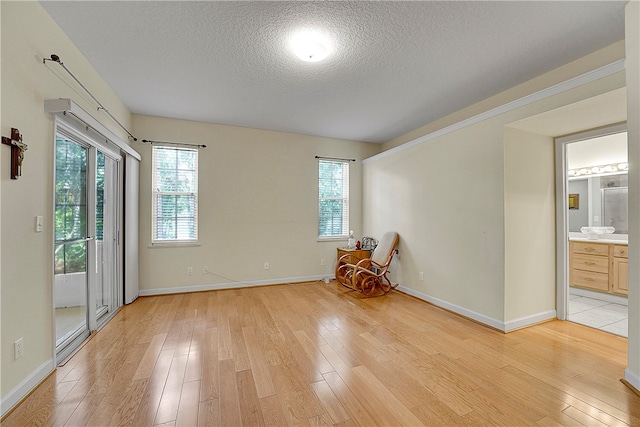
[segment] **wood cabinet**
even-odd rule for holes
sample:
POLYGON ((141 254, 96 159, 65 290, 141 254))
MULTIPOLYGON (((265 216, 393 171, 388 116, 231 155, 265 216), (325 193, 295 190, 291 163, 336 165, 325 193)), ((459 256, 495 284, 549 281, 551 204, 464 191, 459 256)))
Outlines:
MULTIPOLYGON (((370 258, 372 252, 368 249, 355 249, 337 248, 337 259, 339 263, 342 256, 347 254, 350 255, 348 258, 346 258, 348 264, 357 264, 357 262, 363 259, 370 258)), ((343 263, 345 263, 343 259, 343 263)))
POLYGON ((570 284, 573 286, 599 291, 609 292, 609 245, 601 243, 581 242, 572 241, 570 244, 571 249, 570 254, 570 263, 571 267, 570 276, 570 284))
POLYGON ((617 294, 628 295, 628 247, 621 245, 614 245, 613 252, 612 275, 612 292, 617 294))
POLYGON ((577 241, 570 241, 570 285, 577 287, 603 292, 627 295, 628 291, 628 250, 627 245, 577 241))

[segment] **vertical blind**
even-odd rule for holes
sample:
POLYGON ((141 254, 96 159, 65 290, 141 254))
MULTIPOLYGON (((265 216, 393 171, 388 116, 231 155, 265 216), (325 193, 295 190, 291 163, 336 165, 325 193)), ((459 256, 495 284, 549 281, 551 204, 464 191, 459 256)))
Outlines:
POLYGON ((347 236, 349 232, 349 161, 333 160, 326 160, 320 159, 318 162, 318 184, 319 206, 319 218, 318 233, 319 237, 347 236))
POLYGON ((152 242, 190 242, 197 241, 198 237, 198 149, 163 147, 153 147, 153 231, 152 242))
POLYGON ((124 206, 124 303, 128 304, 134 301, 139 295, 139 232, 138 228, 139 220, 139 175, 140 161, 132 155, 125 155, 124 206))

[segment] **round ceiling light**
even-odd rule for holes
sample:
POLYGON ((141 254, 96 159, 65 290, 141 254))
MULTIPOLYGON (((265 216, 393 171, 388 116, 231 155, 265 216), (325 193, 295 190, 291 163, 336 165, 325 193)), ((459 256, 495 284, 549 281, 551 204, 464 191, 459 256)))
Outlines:
POLYGON ((290 46, 295 55, 301 60, 309 62, 317 62, 326 58, 330 52, 329 44, 327 38, 316 31, 305 30, 297 33, 292 36, 290 42, 290 46))

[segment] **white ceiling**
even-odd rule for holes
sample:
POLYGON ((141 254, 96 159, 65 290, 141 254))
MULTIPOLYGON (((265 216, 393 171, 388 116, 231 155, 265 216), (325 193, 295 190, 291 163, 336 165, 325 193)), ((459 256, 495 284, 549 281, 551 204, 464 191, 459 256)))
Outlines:
POLYGON ((627 131, 619 133, 585 140, 573 143, 567 145, 567 168, 572 169, 621 163, 628 161, 627 148, 627 131))
MULTIPOLYGON (((624 38, 624 1, 531 1, 497 2, 489 1, 357 2, 178 1, 42 1, 44 7, 113 90, 134 113, 373 142, 386 141, 624 38), (318 63, 302 62, 289 51, 287 41, 292 32, 304 28, 325 32, 333 44, 333 55, 318 63)), ((75 64, 64 62, 72 72, 75 64)))

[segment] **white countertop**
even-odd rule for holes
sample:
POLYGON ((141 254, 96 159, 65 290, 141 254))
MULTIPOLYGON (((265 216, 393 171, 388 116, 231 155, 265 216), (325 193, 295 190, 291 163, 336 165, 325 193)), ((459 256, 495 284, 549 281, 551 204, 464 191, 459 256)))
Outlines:
POLYGON ((569 241, 576 241, 596 243, 617 244, 624 245, 628 245, 628 240, 626 239, 622 239, 600 238, 595 240, 593 239, 589 239, 585 237, 569 237, 569 241))

